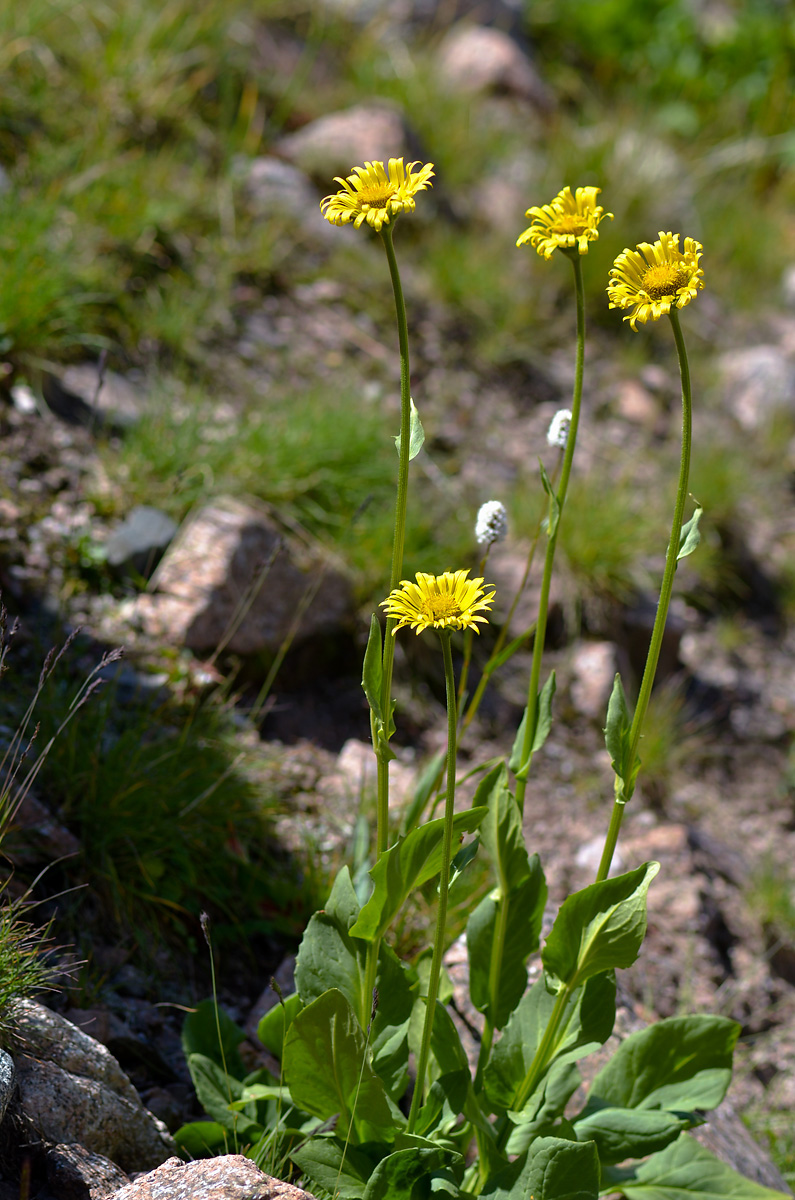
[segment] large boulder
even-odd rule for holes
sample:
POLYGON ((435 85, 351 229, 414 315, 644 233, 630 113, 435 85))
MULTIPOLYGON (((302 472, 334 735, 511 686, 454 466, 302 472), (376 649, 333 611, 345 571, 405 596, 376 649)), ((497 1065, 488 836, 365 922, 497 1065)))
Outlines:
POLYGON ((20 1107, 27 1121, 44 1141, 59 1144, 78 1144, 91 1153, 106 1157, 127 1172, 151 1169, 163 1163, 174 1151, 174 1143, 165 1126, 145 1109, 132 1083, 106 1048, 64 1018, 31 1000, 18 1003, 15 1023, 20 1051, 14 1053, 20 1107))
POLYGON ((286 642, 332 633, 352 623, 352 590, 348 579, 319 546, 282 529, 266 506, 229 498, 219 498, 198 511, 188 520, 166 554, 152 580, 154 593, 137 598, 130 613, 148 634, 205 655, 224 648, 242 656, 277 652, 286 642))
POLYGON ((762 427, 777 413, 795 413, 795 366, 785 351, 775 344, 762 344, 727 352, 719 357, 718 364, 721 385, 726 405, 744 429, 753 431, 762 427))
POLYGON ((227 1155, 211 1159, 186 1163, 177 1158, 171 1158, 156 1170, 137 1179, 109 1196, 107 1200, 315 1200, 310 1194, 292 1185, 284 1183, 265 1174, 251 1160, 239 1155, 227 1155))
POLYGON ((554 107, 554 99, 527 55, 511 37, 500 29, 462 22, 453 27, 442 42, 439 51, 438 63, 440 74, 452 89, 465 93, 485 93, 492 92, 513 95, 527 102, 541 112, 550 112, 554 107))
POLYGON ((278 154, 312 177, 327 183, 329 193, 337 190, 332 180, 336 175, 347 176, 354 167, 375 160, 386 162, 390 157, 411 156, 406 128, 402 116, 393 108, 381 103, 373 103, 353 107, 323 116, 281 139, 275 147, 278 154))

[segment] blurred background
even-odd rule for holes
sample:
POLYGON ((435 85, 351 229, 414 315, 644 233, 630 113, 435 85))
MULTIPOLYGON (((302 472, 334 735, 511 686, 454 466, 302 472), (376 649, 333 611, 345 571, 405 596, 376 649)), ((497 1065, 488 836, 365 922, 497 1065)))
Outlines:
MULTIPOLYGON (((352 853, 362 871, 367 859, 368 713, 358 683, 369 616, 388 581, 400 388, 394 308, 382 245, 370 231, 330 227, 318 201, 364 160, 395 157, 434 163, 434 184, 394 236, 409 309, 413 389, 427 443, 413 467, 405 573, 477 567, 476 508, 489 498, 509 508, 510 536, 489 558, 504 619, 542 510, 538 456, 550 467, 549 419, 570 401, 574 357, 573 293, 569 265, 514 246, 529 206, 547 203, 564 186, 596 185, 613 218, 584 259, 588 320, 584 421, 561 544, 550 660, 559 668, 558 721, 530 805, 534 846, 561 894, 591 876, 592 845, 611 793, 599 728, 613 674, 618 667, 631 691, 644 656, 664 554, 679 448, 679 376, 667 321, 636 332, 608 309, 604 290, 614 255, 665 230, 699 239, 706 287, 682 314, 694 383, 695 444, 691 489, 704 509, 702 546, 680 568, 663 673, 643 748, 644 792, 628 825, 629 864, 660 854, 671 877, 651 927, 649 967, 633 984, 636 1000, 661 1015, 707 1008, 736 1016, 744 1025, 744 1105, 765 1114, 754 1126, 792 1171, 795 902, 795 7, 788 0, 0 0, 0 585, 28 640, 17 657, 20 680, 5 690, 9 729, 25 708, 55 626, 85 630, 77 643, 76 674, 122 642, 131 653, 123 672, 111 671, 103 703, 87 706, 56 742, 36 784, 77 856, 50 877, 72 887, 91 863, 91 887, 60 902, 85 965, 74 1004, 94 1003, 152 933, 195 956, 201 907, 216 918, 218 944, 258 947, 235 986, 252 1001, 263 962, 276 963, 352 853), (254 634, 225 596, 249 586, 234 573, 245 530, 259 529, 248 560, 265 600, 254 634), (299 590, 267 578, 286 545, 299 590), (226 545, 230 554, 208 584, 198 568, 226 545), (566 845, 548 797, 568 805, 566 845)), ((420 641, 402 642, 398 662, 404 795, 444 731, 438 665, 420 641)), ((487 695, 466 756, 484 759, 518 724, 527 677, 525 653, 487 695)), ((17 833, 16 859, 30 871, 73 850, 43 842, 41 813, 17 833)), ((41 719, 49 735, 69 710, 71 667, 46 684, 41 719)), ((525 633, 534 616, 532 585, 511 632, 525 633)), ((169 962, 146 960, 155 992, 169 962)))

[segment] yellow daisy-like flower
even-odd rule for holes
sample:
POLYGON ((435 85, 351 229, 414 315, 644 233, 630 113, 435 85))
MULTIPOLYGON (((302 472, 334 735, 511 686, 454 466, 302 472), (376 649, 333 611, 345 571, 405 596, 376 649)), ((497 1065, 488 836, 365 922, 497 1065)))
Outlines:
POLYGON ((418 635, 427 628, 446 629, 472 629, 479 633, 476 622, 488 623, 488 619, 479 613, 490 608, 495 594, 490 585, 484 585, 484 578, 468 579, 469 570, 465 569, 436 576, 420 572, 416 573, 416 583, 405 580, 381 604, 389 617, 397 618, 398 622, 392 632, 407 625, 414 629, 418 635))
POLYGON ((378 232, 395 217, 404 212, 413 211, 415 207, 414 194, 431 186, 429 182, 434 173, 432 164, 421 165, 417 161, 404 166, 402 158, 388 160, 387 169, 381 161, 365 162, 364 167, 355 167, 347 178, 335 177, 335 181, 341 184, 343 190, 324 198, 319 204, 325 218, 335 226, 352 222, 357 229, 365 222, 378 232))
POLYGON ((635 250, 626 249, 615 259, 607 289, 610 308, 633 309, 623 320, 629 320, 632 330, 637 331, 637 322, 645 323, 669 314, 672 307, 682 308, 689 304, 703 286, 703 271, 698 264, 704 249, 700 243, 691 238, 684 238, 684 251, 679 248, 680 234, 660 232, 658 241, 653 244, 645 243, 638 244, 635 250))
POLYGON ((548 205, 532 207, 526 211, 525 216, 534 218, 532 224, 517 240, 516 246, 530 245, 545 259, 550 259, 556 249, 571 249, 576 245, 580 255, 587 254, 589 242, 599 239, 598 226, 603 217, 613 218, 613 214, 605 212, 604 208, 596 204, 596 198, 601 189, 594 187, 578 187, 573 195, 570 187, 566 185, 548 205))

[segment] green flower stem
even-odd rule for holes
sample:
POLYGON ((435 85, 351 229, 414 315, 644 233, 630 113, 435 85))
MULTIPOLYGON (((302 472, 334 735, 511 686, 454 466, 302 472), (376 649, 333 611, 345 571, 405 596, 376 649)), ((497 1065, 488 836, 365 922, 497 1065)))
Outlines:
MULTIPOLYGON (((569 1005, 580 984, 573 982, 564 986, 558 994, 548 1023, 529 1068, 512 1104, 512 1110, 519 1112, 531 1097, 565 1033, 571 1011, 569 1005), (570 1014, 567 1018, 567 1008, 570 1014)), ((499 1149, 504 1149, 513 1126, 511 1122, 507 1121, 502 1125, 497 1141, 499 1149)))
POLYGON ((413 1134, 423 1096, 425 1076, 430 1052, 432 1030, 440 978, 444 948, 451 860, 456 774, 457 717, 456 690, 451 647, 451 634, 449 629, 441 629, 439 633, 444 659, 448 724, 447 759, 447 786, 444 817, 445 821, 443 840, 436 927, 426 1003, 426 1009, 414 1091, 408 1120, 407 1133, 413 1134))
MULTIPOLYGON (((390 592, 398 587, 402 575, 406 520, 410 445, 410 367, 406 308, 393 243, 392 224, 386 224, 380 231, 389 266, 395 301, 401 364, 401 414, 399 463, 390 585, 390 592)), ((388 847, 388 758, 379 754, 376 851, 379 858, 388 847)), ((388 726, 390 721, 392 680, 395 644, 393 633, 395 618, 387 618, 382 661, 382 711, 388 726)))
MULTIPOLYGON (((463 660, 458 684, 457 699, 459 714, 462 709, 471 661, 474 636, 474 628, 470 626, 464 632, 463 660)), ((481 577, 485 576, 486 564, 490 548, 490 544, 479 564, 478 573, 481 577)))
MULTIPOLYGON (((548 534, 534 642, 532 663, 528 692, 527 717, 521 756, 522 765, 528 762, 534 737, 541 666, 545 643, 549 598, 559 524, 562 515, 570 477, 576 443, 582 396, 585 338, 585 315, 582 271, 579 253, 564 251, 571 260, 574 271, 576 300, 577 338, 574 385, 571 411, 572 413, 557 493, 558 518, 548 534)), ((524 810, 524 800, 527 782, 525 777, 516 782, 516 800, 521 814, 524 810)), ((549 512, 550 522, 553 516, 553 500, 550 496, 549 512)))
MULTIPOLYGON (((500 982, 510 905, 507 895, 503 895, 498 914, 494 940, 491 952, 488 993, 490 1000, 490 1012, 496 1012, 499 1004, 500 982)), ((484 1022, 474 1084, 476 1092, 481 1090, 483 1072, 490 1056, 495 1029, 491 1016, 486 1015, 484 1022)))
MULTIPOLYGON (((659 601, 639 694, 629 735, 629 747, 626 762, 630 771, 634 768, 643 724, 647 711, 658 663, 673 586, 680 546, 680 539, 688 490, 692 434, 692 394, 688 359, 677 310, 674 306, 669 314, 679 359, 682 397, 682 439, 679 477, 672 525, 659 601)), ((617 791, 604 849, 596 878, 597 883, 607 878, 620 831, 625 805, 631 798, 635 784, 631 779, 617 791)))
MULTIPOLYGON (((394 249, 392 224, 382 226, 380 234, 386 253, 394 294, 401 365, 401 414, 399 460, 390 585, 390 592, 398 586, 402 575, 407 506, 410 441, 410 368, 407 317, 401 281, 394 249)), ((395 642, 394 634, 395 618, 387 617, 383 641, 381 707, 385 719, 387 740, 378 742, 373 728, 373 744, 376 749, 377 763, 376 856, 380 858, 389 844, 389 760, 387 744, 391 722, 391 697, 395 642)), ((376 985, 380 940, 368 944, 362 1004, 362 1011, 367 1011, 373 989, 376 985)))

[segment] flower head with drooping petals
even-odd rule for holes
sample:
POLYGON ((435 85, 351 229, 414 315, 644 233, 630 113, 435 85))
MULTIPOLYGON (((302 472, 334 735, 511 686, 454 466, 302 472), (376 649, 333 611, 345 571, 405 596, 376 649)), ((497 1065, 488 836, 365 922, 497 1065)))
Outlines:
POLYGON ((398 619, 392 634, 404 626, 411 626, 418 635, 425 629, 472 629, 479 633, 476 622, 488 623, 488 619, 480 614, 491 607, 495 593, 490 584, 484 586, 484 578, 468 579, 469 569, 435 575, 416 572, 416 583, 405 580, 381 604, 388 616, 398 619))
POLYGON ((633 330, 637 332, 637 321, 644 323, 670 313, 672 307, 683 308, 695 298, 699 289, 703 288, 703 271, 699 264, 703 249, 700 243, 691 238, 685 238, 683 251, 679 247, 680 234, 660 232, 658 241, 653 244, 639 243, 635 250, 625 249, 616 259, 611 271, 608 287, 609 307, 633 310, 623 319, 629 321, 633 330))
POLYGON ((576 246, 580 256, 588 252, 589 242, 598 240, 598 224, 605 216, 613 219, 613 214, 605 212, 604 208, 596 204, 596 198, 601 189, 594 187, 578 187, 573 195, 570 187, 566 185, 548 205, 530 207, 524 215, 533 218, 532 224, 517 240, 516 246, 530 244, 544 259, 550 259, 556 249, 569 250, 576 246))
POLYGON ((434 173, 432 164, 421 165, 416 161, 405 166, 402 158, 391 158, 385 168, 382 161, 366 162, 363 167, 355 167, 347 178, 335 177, 335 181, 341 184, 342 190, 323 199, 320 204, 324 217, 333 225, 343 225, 352 222, 357 230, 364 222, 380 233, 383 226, 402 213, 413 211, 415 207, 414 194, 431 186, 430 180, 434 173))

